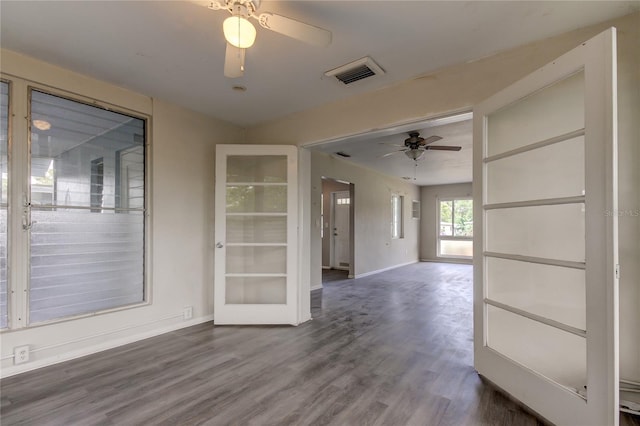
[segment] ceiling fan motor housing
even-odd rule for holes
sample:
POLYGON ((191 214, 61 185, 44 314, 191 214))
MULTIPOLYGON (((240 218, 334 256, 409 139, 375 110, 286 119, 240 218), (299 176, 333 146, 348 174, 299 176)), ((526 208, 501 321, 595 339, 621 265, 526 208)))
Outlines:
POLYGON ((405 139, 405 145, 409 147, 418 146, 422 144, 423 141, 424 143, 424 138, 423 138, 419 136, 419 132, 409 132, 409 138, 405 139))
POLYGON ((211 1, 209 4, 209 9, 216 10, 227 9, 233 16, 241 16, 246 18, 254 14, 258 8, 260 4, 260 0, 224 0, 223 2, 215 1, 211 1))

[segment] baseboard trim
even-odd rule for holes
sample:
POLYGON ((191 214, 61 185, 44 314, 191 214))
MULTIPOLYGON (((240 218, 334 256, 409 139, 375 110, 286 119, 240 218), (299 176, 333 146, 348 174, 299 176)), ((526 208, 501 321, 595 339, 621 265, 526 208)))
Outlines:
POLYGON ((356 274, 355 273, 354 278, 361 278, 376 274, 394 269, 401 267, 406 266, 417 263, 420 261, 416 260, 414 261, 413 261, 388 267, 377 270, 364 273, 360 274, 356 274))
POLYGON ((444 263, 463 264, 467 264, 472 265, 474 260, 470 259, 466 259, 444 258, 438 258, 436 259, 420 259, 420 262, 444 263))
POLYGON ((328 270, 332 268, 329 266, 322 266, 323 271, 324 270, 328 270))
MULTIPOLYGON (((212 314, 186 321, 182 321, 159 328, 143 332, 129 336, 115 339, 111 341, 93 345, 80 349, 61 354, 56 355, 32 362, 13 366, 3 367, 0 373, 0 378, 5 378, 30 371, 90 355, 139 341, 154 337, 174 331, 214 320, 214 316, 212 314)), ((97 336, 88 336, 85 340, 102 337, 102 335, 97 336)), ((111 335, 123 330, 114 330, 111 335)), ((141 328, 150 324, 139 324, 141 328)), ((77 343, 76 340, 67 344, 77 343)))
POLYGON ((311 288, 310 291, 314 291, 321 290, 323 288, 322 284, 318 284, 320 285, 317 285, 311 288))

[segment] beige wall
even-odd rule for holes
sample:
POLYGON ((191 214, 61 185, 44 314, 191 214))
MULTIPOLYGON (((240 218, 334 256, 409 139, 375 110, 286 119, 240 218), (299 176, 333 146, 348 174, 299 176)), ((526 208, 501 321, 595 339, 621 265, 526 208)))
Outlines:
MULTIPOLYGON (((620 290, 620 347, 621 377, 640 382, 640 119, 640 12, 616 24, 618 31, 618 131, 619 153, 619 209, 621 214, 619 218, 619 251, 621 269, 620 290)), ((640 401, 640 395, 636 395, 636 400, 640 401)))
MULTIPOLYGON (((304 144, 330 140, 415 121, 449 112, 467 109, 611 26, 618 28, 619 154, 620 212, 636 213, 640 208, 640 103, 640 12, 624 17, 526 45, 469 63, 460 64, 383 89, 318 107, 248 129, 247 135, 250 140, 258 140, 268 143, 304 144)), ((620 219, 620 259, 622 273, 620 283, 620 346, 621 377, 640 381, 640 294, 640 218, 631 214, 620 219)), ((376 258, 381 253, 374 247, 372 251, 376 258)))
POLYGON ((391 177, 357 166, 352 163, 318 152, 312 152, 311 165, 311 201, 312 205, 311 216, 311 288, 321 285, 322 242, 320 236, 320 202, 322 190, 322 177, 326 176, 352 183, 354 187, 354 195, 351 206, 354 210, 354 273, 356 277, 400 265, 418 261, 419 220, 411 219, 411 200, 419 200, 419 188, 398 178, 391 177), (391 239, 391 194, 404 195, 404 239, 391 239))
MULTIPOLYGON (((420 188, 421 199, 420 254, 420 259, 426 261, 442 261, 437 256, 438 212, 438 199, 443 198, 472 197, 472 183, 462 183, 460 184, 426 186, 420 188)), ((456 263, 473 263, 469 260, 460 260, 456 263)))
POLYGON ((4 76, 10 79, 16 76, 130 109, 152 115, 151 126, 151 263, 148 280, 152 280, 152 304, 140 307, 37 327, 2 333, 2 375, 82 355, 177 328, 211 319, 213 312, 214 154, 216 143, 234 143, 242 140, 243 132, 239 128, 176 106, 168 102, 149 98, 3 49, 0 62, 4 76), (30 363, 14 367, 10 357, 14 346, 30 345, 32 353, 30 363), (193 306, 194 319, 186 322, 181 317, 184 306, 193 306))

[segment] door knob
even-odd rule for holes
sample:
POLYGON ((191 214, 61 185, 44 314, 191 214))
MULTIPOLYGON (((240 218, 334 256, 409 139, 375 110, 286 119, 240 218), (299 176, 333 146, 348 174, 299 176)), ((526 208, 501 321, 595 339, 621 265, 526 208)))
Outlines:
POLYGON ((216 244, 216 248, 223 248, 223 244, 221 242, 217 242, 216 244))

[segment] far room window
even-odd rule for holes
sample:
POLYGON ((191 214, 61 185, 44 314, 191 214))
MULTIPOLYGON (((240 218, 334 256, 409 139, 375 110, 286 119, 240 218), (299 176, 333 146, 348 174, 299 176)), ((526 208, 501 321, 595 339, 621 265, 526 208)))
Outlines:
POLYGON ((324 238, 324 194, 320 193, 321 197, 320 205, 321 209, 320 217, 320 221, 321 227, 320 225, 321 234, 321 238, 324 238))
POLYGON ((400 195, 393 194, 391 198, 391 211, 392 215, 391 230, 391 235, 392 239, 398 239, 403 238, 403 203, 404 197, 400 195))
POLYGON ((471 259, 473 250, 473 201, 468 198, 460 198, 458 199, 439 200, 438 207, 438 257, 463 258, 471 259))
POLYGON ((33 324, 140 303, 145 300, 145 155, 146 123, 144 119, 91 105, 32 89, 30 95, 31 132, 30 183, 30 269, 28 291, 29 324, 33 324))

